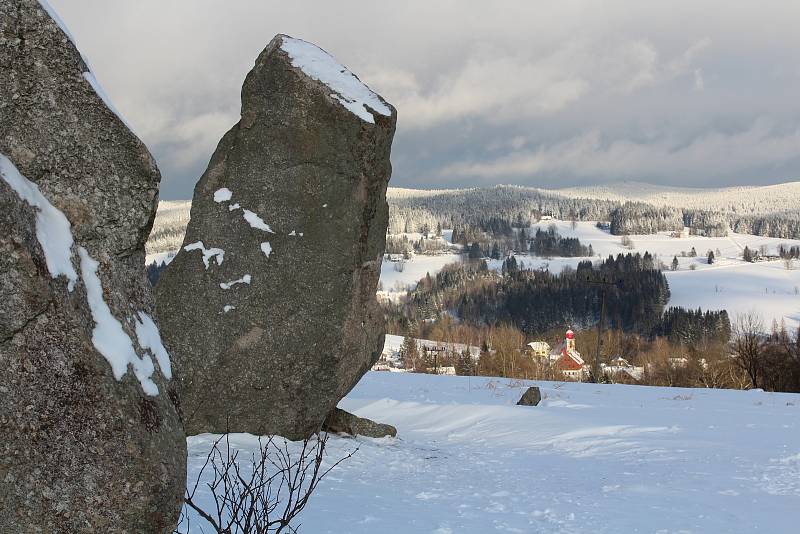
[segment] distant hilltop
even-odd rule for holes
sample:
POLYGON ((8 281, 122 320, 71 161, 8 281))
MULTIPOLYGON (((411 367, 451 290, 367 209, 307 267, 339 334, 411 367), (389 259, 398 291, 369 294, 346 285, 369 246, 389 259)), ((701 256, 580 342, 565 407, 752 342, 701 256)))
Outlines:
MULTIPOLYGON (((692 233, 709 236, 725 235, 730 230, 740 233, 800 240, 800 181, 764 186, 746 186, 722 188, 681 188, 634 182, 621 182, 604 185, 550 189, 505 185, 480 188, 448 189, 417 189, 389 187, 386 195, 390 210, 389 230, 392 234, 458 226, 482 226, 484 222, 492 218, 505 221, 510 225, 525 226, 543 217, 566 220, 607 221, 613 234, 648 233, 652 231, 681 231, 688 226, 692 233)), ((162 201, 147 246, 148 255, 152 255, 176 250, 180 245, 189 216, 191 201, 162 201)))
POLYGON ((387 192, 387 199, 404 199, 472 193, 482 190, 506 189, 576 199, 592 199, 619 202, 634 201, 660 206, 755 214, 763 214, 797 210, 800 205, 800 181, 762 186, 741 186, 718 188, 705 188, 675 187, 631 181, 619 182, 589 186, 581 186, 553 189, 507 185, 500 185, 481 188, 477 187, 457 189, 421 189, 390 187, 387 192))

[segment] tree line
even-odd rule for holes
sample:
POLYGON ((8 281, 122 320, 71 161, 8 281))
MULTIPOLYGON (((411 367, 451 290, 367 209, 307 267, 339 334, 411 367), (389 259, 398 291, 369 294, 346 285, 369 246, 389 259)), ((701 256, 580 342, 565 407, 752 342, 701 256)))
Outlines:
POLYGON ((514 186, 496 186, 491 188, 480 188, 414 196, 389 198, 390 215, 389 222, 390 233, 417 232, 424 228, 436 228, 439 224, 442 228, 453 229, 458 226, 476 228, 484 227, 487 213, 494 219, 503 221, 501 226, 529 227, 546 215, 561 220, 592 221, 606 221, 611 223, 611 232, 616 235, 652 233, 658 231, 678 231, 688 226, 692 233, 709 236, 725 236, 729 229, 740 233, 782 238, 800 238, 800 214, 796 210, 765 214, 748 214, 734 206, 725 210, 711 210, 695 208, 659 207, 636 201, 618 201, 582 198, 571 198, 537 189, 514 186))

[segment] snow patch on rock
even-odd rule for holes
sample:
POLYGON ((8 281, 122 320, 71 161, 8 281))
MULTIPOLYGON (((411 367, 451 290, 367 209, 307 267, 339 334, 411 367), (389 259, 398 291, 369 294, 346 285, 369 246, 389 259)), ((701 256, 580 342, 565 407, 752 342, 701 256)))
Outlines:
POLYGON ((88 70, 83 73, 83 77, 91 86, 95 92, 101 99, 109 110, 111 110, 130 131, 134 132, 133 128, 120 112, 115 108, 107 94, 94 75, 90 64, 86 57, 82 54, 78 48, 74 38, 64 22, 47 0, 38 0, 41 7, 46 11, 49 16, 59 27, 64 34, 71 42, 80 55, 88 70))
POLYGON ((229 189, 225 188, 219 188, 214 194, 214 201, 217 203, 225 202, 226 201, 230 201, 232 197, 232 193, 229 189))
POLYGON ((36 235, 44 253, 48 270, 54 279, 63 274, 68 280, 68 290, 72 291, 78 276, 71 262, 73 239, 70 222, 62 212, 53 206, 41 192, 36 184, 30 181, 21 174, 13 163, 4 155, 0 153, 0 177, 28 204, 36 211, 36 235))
POLYGON ((225 305, 223 308, 223 312, 226 313, 227 313, 230 311, 235 309, 235 306, 229 305, 225 305))
POLYGON ((244 209, 243 212, 243 216, 244 218, 252 228, 260 230, 271 233, 274 233, 270 227, 255 213, 249 210, 244 209))
POLYGON ((268 259, 272 251, 272 248, 269 242, 265 242, 261 243, 260 248, 268 259))
POLYGON ((336 93, 330 95, 339 102, 347 109, 366 122, 374 123, 373 111, 385 116, 391 116, 391 110, 387 104, 345 67, 340 64, 329 54, 315 45, 299 39, 283 36, 282 40, 281 49, 289 55, 292 66, 299 68, 309 77, 324 84, 336 93))
POLYGON ((152 359, 147 355, 139 357, 134 350, 132 341, 123 328, 121 323, 114 317, 103 297, 103 289, 97 271, 99 263, 92 258, 84 247, 79 247, 78 251, 81 262, 81 273, 86 288, 87 300, 95 324, 92 337, 92 342, 96 350, 109 362, 116 380, 120 381, 127 371, 129 363, 133 366, 134 373, 146 394, 152 396, 158 395, 158 388, 151 378, 154 371, 154 365, 152 359))
POLYGON ((172 377, 170 357, 162 342, 159 330, 157 326, 150 315, 140 311, 138 314, 139 320, 135 321, 135 330, 139 344, 141 348, 150 350, 155 356, 162 373, 166 379, 170 380, 172 377))
POLYGON ((201 250, 202 254, 202 259, 206 270, 209 268, 210 260, 213 256, 218 266, 223 264, 225 251, 219 248, 205 248, 203 241, 199 241, 185 246, 184 251, 201 250))
POLYGON ((235 285, 241 283, 250 285, 251 281, 251 275, 245 274, 242 278, 225 283, 226 282, 220 283, 220 287, 225 290, 229 289, 235 285))

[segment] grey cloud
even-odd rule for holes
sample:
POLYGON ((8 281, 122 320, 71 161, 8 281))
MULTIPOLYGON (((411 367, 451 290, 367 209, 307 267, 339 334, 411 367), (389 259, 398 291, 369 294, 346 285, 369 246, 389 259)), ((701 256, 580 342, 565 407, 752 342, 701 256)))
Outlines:
POLYGON ((303 2, 191 0, 119 2, 100 0, 52 0, 113 101, 154 153, 164 174, 163 198, 188 198, 219 138, 238 118, 240 86, 257 55, 275 33, 283 32, 312 41, 327 49, 399 109, 398 128, 393 155, 394 185, 432 187, 472 186, 506 182, 540 186, 567 185, 626 179, 672 184, 713 185, 786 181, 800 177, 798 149, 800 66, 800 3, 772 0, 733 3, 721 0, 664 2, 570 0, 545 4, 520 0, 497 3, 462 0, 388 3, 357 0, 303 2))

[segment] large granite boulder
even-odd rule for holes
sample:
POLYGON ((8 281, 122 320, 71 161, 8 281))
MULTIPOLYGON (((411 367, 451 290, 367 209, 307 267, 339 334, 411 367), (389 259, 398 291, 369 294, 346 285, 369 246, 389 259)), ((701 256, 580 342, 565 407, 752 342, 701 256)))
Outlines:
POLYGON ((36 0, 0 0, 0 311, 0 533, 170 532, 176 523, 185 486, 186 447, 169 360, 152 317, 154 302, 143 268, 144 244, 154 217, 160 175, 147 149, 104 102, 95 80, 68 35, 36 0))
POLYGON ((391 171, 389 159, 397 112, 324 51, 307 42, 279 34, 267 45, 243 84, 241 120, 223 137, 195 189, 190 218, 182 248, 163 273, 156 287, 158 315, 165 333, 165 341, 180 370, 182 398, 187 434, 230 431, 280 435, 296 440, 319 430, 326 416, 380 356, 384 339, 383 318, 375 297, 389 216, 385 193, 391 171))

